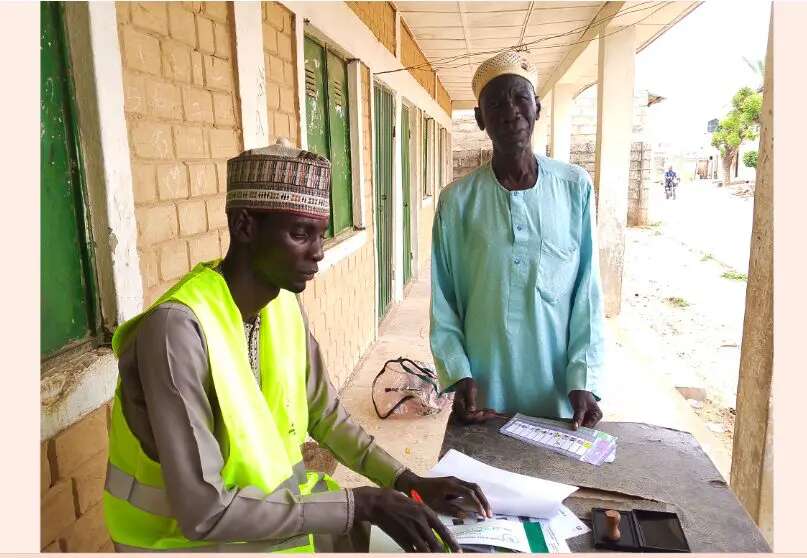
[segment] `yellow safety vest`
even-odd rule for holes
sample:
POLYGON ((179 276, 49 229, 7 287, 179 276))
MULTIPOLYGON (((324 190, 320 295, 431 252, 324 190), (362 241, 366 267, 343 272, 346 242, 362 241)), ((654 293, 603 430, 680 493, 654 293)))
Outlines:
MULTIPOLYGON (((194 313, 204 332, 213 383, 222 417, 215 433, 225 459, 221 477, 227 489, 256 486, 268 494, 283 486, 297 494, 308 494, 315 490, 338 490, 338 485, 326 475, 305 471, 300 448, 307 436, 308 410, 306 391, 306 338, 303 320, 296 297, 284 290, 262 310, 259 346, 262 386, 258 386, 250 366, 242 318, 223 277, 213 269, 218 261, 198 265, 145 311, 117 328, 112 341, 113 350, 118 357, 132 341, 141 320, 163 302, 176 301, 188 306, 194 313)), ((282 552, 314 552, 314 539, 310 533, 285 540, 253 543, 215 543, 188 540, 183 534, 170 509, 160 464, 146 456, 123 416, 120 381, 114 399, 109 436, 109 462, 104 498, 104 515, 112 540, 123 550, 170 550, 282 552)))

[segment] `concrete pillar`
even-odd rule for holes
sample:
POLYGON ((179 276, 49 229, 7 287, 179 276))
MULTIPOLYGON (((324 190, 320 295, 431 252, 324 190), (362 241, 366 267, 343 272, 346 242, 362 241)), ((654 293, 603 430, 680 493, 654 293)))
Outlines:
POLYGON ((754 201, 754 208, 739 379, 731 473, 731 487, 771 544, 773 540, 772 479, 773 474, 772 421, 773 411, 771 401, 773 354, 773 121, 773 87, 772 24, 769 25, 758 161, 754 201))
POLYGON ((552 158, 564 162, 569 162, 571 143, 571 118, 573 106, 573 99, 577 89, 576 84, 558 84, 553 87, 551 97, 552 107, 551 130, 551 137, 550 141, 552 158))
POLYGON ((599 40, 597 116, 595 159, 595 190, 597 197, 598 235, 600 251, 600 265, 604 296, 604 307, 606 316, 614 316, 620 313, 624 254, 625 229, 627 217, 630 161, 631 151, 635 54, 635 29, 631 27, 620 29, 602 27, 599 40))
POLYGON ((541 112, 535 125, 532 140, 533 153, 534 152, 545 156, 549 138, 549 132, 551 116, 551 109, 552 97, 550 93, 544 99, 540 99, 541 105, 541 112))

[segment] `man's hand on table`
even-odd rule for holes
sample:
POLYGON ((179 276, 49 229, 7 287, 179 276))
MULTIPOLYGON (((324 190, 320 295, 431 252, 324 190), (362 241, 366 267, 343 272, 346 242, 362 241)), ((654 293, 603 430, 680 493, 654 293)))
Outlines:
POLYGON ((429 507, 419 503, 395 490, 373 487, 358 487, 353 490, 356 521, 366 521, 379 527, 407 552, 445 552, 442 544, 437 539, 435 532, 453 552, 459 552, 460 548, 455 538, 429 507))
POLYGON ((496 411, 487 408, 481 409, 477 409, 476 399, 477 397, 477 387, 475 381, 471 378, 465 378, 454 384, 454 396, 452 412, 452 417, 458 422, 462 424, 478 424, 500 416, 496 411))
POLYGON ((572 427, 575 430, 581 426, 585 427, 592 428, 602 419, 603 415, 594 396, 591 392, 582 390, 572 390, 568 396, 573 410, 572 427))
POLYGON ((408 470, 402 473, 396 481, 395 490, 372 487, 361 487, 353 489, 356 521, 367 521, 379 527, 406 551, 423 552, 444 552, 445 550, 438 537, 454 552, 461 552, 456 539, 435 514, 440 513, 460 517, 472 514, 491 516, 490 508, 480 488, 476 485, 451 477, 423 478, 408 470), (417 492, 423 503, 411 498, 412 491, 417 492))
POLYGON ((464 481, 455 477, 442 477, 430 478, 420 477, 407 469, 396 481, 396 488, 410 496, 413 490, 417 492, 425 504, 438 513, 462 518, 463 517, 479 515, 483 517, 492 517, 491 507, 481 489, 477 484, 464 481))

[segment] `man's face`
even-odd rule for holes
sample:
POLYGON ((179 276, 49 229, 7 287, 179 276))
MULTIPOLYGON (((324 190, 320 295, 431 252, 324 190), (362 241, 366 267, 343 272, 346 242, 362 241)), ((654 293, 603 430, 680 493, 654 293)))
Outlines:
POLYGON ((324 236, 328 228, 328 220, 316 219, 284 213, 268 213, 266 214, 252 214, 256 220, 256 225, 254 237, 248 246, 253 268, 258 275, 269 284, 296 293, 303 292, 307 282, 313 279, 318 269, 318 262, 323 259, 323 246, 324 236))
POLYGON ((540 104, 532 86, 524 77, 510 74, 505 74, 490 81, 482 90, 479 101, 479 105, 475 110, 476 120, 481 130, 485 130, 492 141, 496 152, 516 152, 531 148, 531 139, 534 126, 540 111, 540 104))

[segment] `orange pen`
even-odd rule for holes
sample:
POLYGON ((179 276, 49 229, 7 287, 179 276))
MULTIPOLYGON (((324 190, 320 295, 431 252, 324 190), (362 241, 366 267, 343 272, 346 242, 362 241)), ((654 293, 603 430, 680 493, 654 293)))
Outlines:
MULTIPOLYGON (((422 498, 416 490, 412 489, 410 493, 411 498, 415 501, 421 504, 426 505, 422 498)), ((446 544, 435 530, 432 530, 438 542, 442 543, 445 552, 450 553, 451 551, 447 544, 446 544)))

